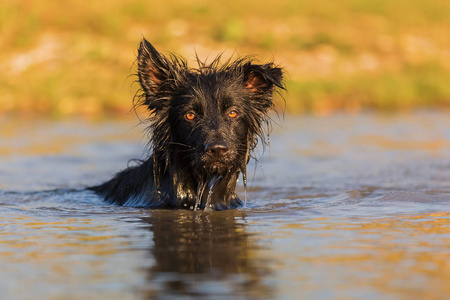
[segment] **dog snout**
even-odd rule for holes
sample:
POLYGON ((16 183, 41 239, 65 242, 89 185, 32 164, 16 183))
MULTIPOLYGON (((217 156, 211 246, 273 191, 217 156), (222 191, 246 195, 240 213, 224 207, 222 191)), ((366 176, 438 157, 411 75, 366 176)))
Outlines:
POLYGON ((219 140, 206 144, 205 149, 206 153, 213 158, 217 159, 221 158, 228 152, 230 147, 229 143, 223 140, 219 140))

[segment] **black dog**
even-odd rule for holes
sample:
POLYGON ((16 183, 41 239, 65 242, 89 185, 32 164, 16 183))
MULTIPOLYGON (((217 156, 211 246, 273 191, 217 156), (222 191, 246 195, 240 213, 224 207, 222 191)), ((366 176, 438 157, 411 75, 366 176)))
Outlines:
POLYGON ((90 189, 101 195, 110 203, 129 206, 180 208, 212 210, 220 210, 234 208, 242 204, 235 192, 236 183, 241 172, 246 185, 246 167, 252 151, 259 140, 265 142, 265 126, 270 126, 268 113, 274 106, 273 93, 276 88, 284 89, 282 82, 282 69, 276 67, 271 63, 262 65, 254 64, 251 58, 245 58, 220 64, 220 55, 210 64, 203 63, 197 58, 198 68, 189 68, 186 60, 172 55, 168 58, 160 54, 150 43, 143 39, 138 50, 138 78, 143 91, 135 105, 143 105, 148 108, 150 115, 151 144, 153 151, 148 159, 119 173, 110 181, 90 189))

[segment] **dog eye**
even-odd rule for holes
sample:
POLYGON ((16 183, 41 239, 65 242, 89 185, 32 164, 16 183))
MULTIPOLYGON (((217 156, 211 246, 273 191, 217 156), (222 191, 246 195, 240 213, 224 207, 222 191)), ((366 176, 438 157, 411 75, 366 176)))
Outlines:
POLYGON ((194 120, 196 117, 195 113, 191 112, 187 112, 185 116, 187 120, 194 120))
POLYGON ((236 118, 238 116, 238 112, 236 110, 232 110, 228 112, 228 117, 232 118, 236 118))

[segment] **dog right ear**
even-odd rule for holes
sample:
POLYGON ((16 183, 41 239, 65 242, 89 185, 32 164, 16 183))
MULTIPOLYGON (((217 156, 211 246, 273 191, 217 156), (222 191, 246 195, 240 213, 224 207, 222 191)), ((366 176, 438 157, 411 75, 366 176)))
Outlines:
POLYGON ((250 91, 254 93, 272 93, 275 87, 279 88, 284 89, 283 82, 283 72, 281 68, 275 67, 273 63, 269 63, 264 65, 256 65, 248 63, 244 67, 244 75, 245 87, 250 91))
POLYGON ((170 76, 170 62, 162 55, 144 38, 141 42, 138 51, 138 56, 137 60, 138 64, 138 73, 139 81, 143 89, 147 96, 154 96, 157 92, 162 90, 162 87, 166 85, 170 76))

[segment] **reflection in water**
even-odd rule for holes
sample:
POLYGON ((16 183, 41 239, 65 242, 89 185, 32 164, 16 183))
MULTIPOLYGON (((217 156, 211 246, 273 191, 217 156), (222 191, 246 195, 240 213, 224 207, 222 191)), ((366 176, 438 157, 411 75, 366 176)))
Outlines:
POLYGON ((161 284, 160 288, 168 298, 179 295, 201 296, 246 297, 264 298, 272 295, 271 288, 264 283, 264 279, 269 273, 267 261, 258 257, 258 244, 246 230, 246 225, 244 221, 244 213, 239 211, 214 212, 210 213, 198 213, 190 211, 178 211, 156 210, 151 212, 151 217, 143 220, 150 224, 153 235, 154 246, 151 251, 155 262, 149 273, 149 281, 154 284, 161 284))
POLYGON ((273 246, 272 250, 280 255, 287 264, 285 268, 273 272, 278 280, 278 288, 286 295, 301 299, 447 299, 450 292, 450 257, 449 253, 450 237, 450 212, 436 212, 427 214, 411 215, 394 215, 390 216, 341 218, 331 217, 309 218, 296 222, 278 222, 277 227, 271 230, 277 233, 271 237, 280 239, 284 242, 273 246))

